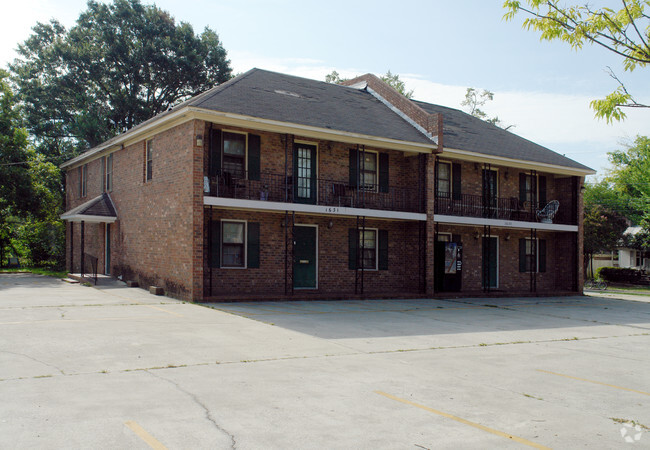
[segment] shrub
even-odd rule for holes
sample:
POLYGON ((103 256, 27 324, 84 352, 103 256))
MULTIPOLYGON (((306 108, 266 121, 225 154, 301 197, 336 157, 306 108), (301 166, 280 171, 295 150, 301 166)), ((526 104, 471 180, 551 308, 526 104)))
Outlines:
POLYGON ((644 283, 643 272, 637 269, 609 267, 601 267, 596 272, 596 278, 604 280, 608 282, 616 282, 623 283, 640 284, 644 283))

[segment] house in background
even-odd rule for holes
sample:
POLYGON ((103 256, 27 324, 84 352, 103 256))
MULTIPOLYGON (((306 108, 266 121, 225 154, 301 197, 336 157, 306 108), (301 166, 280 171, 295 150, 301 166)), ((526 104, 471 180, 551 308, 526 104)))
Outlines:
POLYGON ((66 174, 67 263, 71 272, 80 272, 82 264, 97 261, 98 271, 138 282, 142 286, 162 286, 169 295, 188 300, 286 298, 363 298, 477 294, 538 295, 582 292, 582 188, 585 175, 594 173, 591 169, 520 137, 457 110, 405 98, 373 75, 364 75, 343 86, 254 69, 177 106, 63 164, 66 174))
MULTIPOLYGON (((618 267, 636 269, 646 271, 650 270, 650 258, 648 258, 646 252, 641 250, 624 247, 617 248, 618 254, 618 260, 619 262, 618 267)), ((624 236, 634 236, 643 231, 643 228, 639 226, 630 226, 623 233, 624 236)))

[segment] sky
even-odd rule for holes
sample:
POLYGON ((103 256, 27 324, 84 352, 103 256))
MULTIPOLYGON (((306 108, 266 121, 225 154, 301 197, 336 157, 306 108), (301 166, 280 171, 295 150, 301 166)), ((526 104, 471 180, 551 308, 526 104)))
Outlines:
MULTIPOLYGON (((588 102, 604 97, 618 86, 605 71, 610 66, 639 102, 650 102, 649 68, 624 72, 621 58, 597 46, 587 46, 577 52, 562 42, 539 41, 539 33, 522 29, 523 14, 506 23, 501 0, 408 0, 394 1, 229 0, 158 0, 155 5, 169 12, 177 21, 190 23, 197 33, 208 27, 217 32, 230 60, 234 73, 244 72, 254 67, 321 80, 334 69, 346 78, 366 73, 384 74, 389 70, 403 80, 415 99, 460 109, 467 88, 488 89, 494 93, 494 99, 482 108, 491 116, 498 116, 504 125, 514 125, 511 131, 597 170, 600 177, 609 166, 607 152, 623 149, 638 135, 650 135, 650 109, 627 110, 627 120, 609 125, 603 120, 595 119, 588 102)), ((4 67, 16 57, 15 48, 29 36, 34 25, 55 18, 69 29, 87 5, 84 0, 22 0, 4 5, 0 34, 0 67, 4 67)), ((590 2, 619 9, 618 0, 590 2)))

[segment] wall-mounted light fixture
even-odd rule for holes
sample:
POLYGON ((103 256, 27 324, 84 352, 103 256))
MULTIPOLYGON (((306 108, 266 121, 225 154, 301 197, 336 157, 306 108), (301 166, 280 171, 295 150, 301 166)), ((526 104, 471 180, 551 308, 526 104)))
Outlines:
POLYGON ((331 220, 328 221, 327 228, 330 229, 333 227, 333 220, 329 219, 331 220))
POLYGON ((580 192, 583 193, 586 191, 586 188, 584 184, 583 183, 580 187, 580 192))
POLYGON ((480 237, 480 233, 477 231, 476 230, 474 237, 475 240, 478 240, 480 237))
POLYGON ((504 174, 504 179, 507 180, 508 180, 509 176, 509 172, 507 168, 504 174))
POLYGON ((202 147, 203 145, 203 136, 202 134, 198 134, 196 137, 196 146, 202 147))
POLYGON ((510 234, 511 233, 506 233, 504 238, 505 238, 506 241, 509 241, 511 237, 510 234))

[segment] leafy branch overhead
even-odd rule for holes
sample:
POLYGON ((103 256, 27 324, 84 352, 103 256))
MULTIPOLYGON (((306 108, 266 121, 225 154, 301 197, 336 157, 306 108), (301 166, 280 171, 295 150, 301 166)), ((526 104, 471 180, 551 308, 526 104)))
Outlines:
MULTIPOLYGON (((621 0, 622 9, 616 10, 606 7, 595 9, 588 4, 581 6, 560 6, 560 2, 555 0, 528 0, 524 2, 515 0, 508 0, 503 4, 506 10, 505 19, 512 20, 518 12, 522 12, 530 16, 524 20, 523 27, 541 32, 541 40, 560 40, 566 42, 574 49, 581 49, 585 43, 597 45, 623 58, 623 70, 632 71, 637 68, 645 68, 650 62, 650 17, 645 9, 650 10, 650 0, 621 0)), ((609 124, 614 120, 622 120, 627 116, 621 108, 649 108, 650 104, 638 102, 609 67, 609 73, 619 86, 603 99, 591 101, 591 106, 598 118, 605 118, 609 124)))

